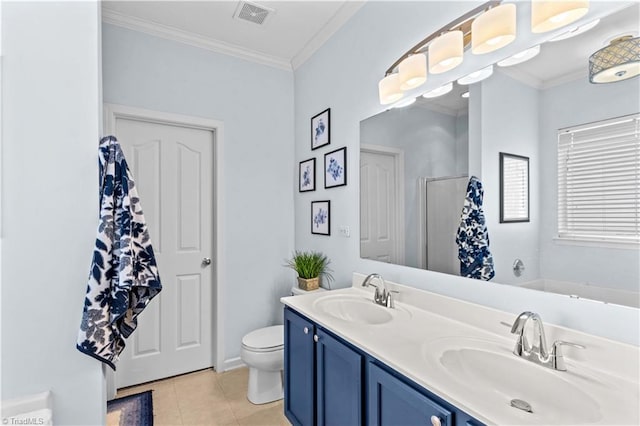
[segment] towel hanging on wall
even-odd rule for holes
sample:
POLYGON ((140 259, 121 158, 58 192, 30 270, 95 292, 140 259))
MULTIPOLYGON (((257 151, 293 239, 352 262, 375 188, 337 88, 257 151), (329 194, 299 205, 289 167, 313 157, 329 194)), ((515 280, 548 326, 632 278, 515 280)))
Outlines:
POLYGON ((100 216, 84 305, 83 315, 76 349, 107 364, 114 370, 119 355, 125 347, 125 339, 137 328, 137 317, 151 300, 162 288, 151 243, 135 186, 120 146, 115 137, 107 136, 100 141, 99 150, 100 200, 100 216))
POLYGON ((493 278, 495 274, 493 258, 489 248, 489 236, 482 207, 483 197, 483 188, 479 179, 472 175, 468 184, 460 222, 455 241, 458 245, 458 257, 460 261, 460 272, 461 276, 487 281, 493 278))

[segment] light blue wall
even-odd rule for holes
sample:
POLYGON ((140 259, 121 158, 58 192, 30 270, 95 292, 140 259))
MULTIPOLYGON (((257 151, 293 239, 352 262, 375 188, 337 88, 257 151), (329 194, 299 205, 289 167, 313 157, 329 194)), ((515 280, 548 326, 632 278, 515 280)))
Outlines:
MULTIPOLYGON (((482 160, 481 169, 481 178, 485 192, 483 205, 490 239, 490 247, 494 258, 496 274, 494 278, 495 282, 509 284, 527 281, 538 278, 539 255, 538 250, 538 238, 540 225, 538 185, 539 171, 538 138, 539 118, 539 97, 538 90, 515 80, 500 72, 498 67, 493 75, 478 85, 479 90, 472 91, 471 96, 480 96, 481 109, 480 130, 474 129, 479 139, 474 142, 480 144, 482 160), (500 189, 499 156, 500 152, 529 157, 530 177, 530 222, 500 223, 500 189), (520 277, 514 277, 512 266, 517 257, 524 262, 525 270, 520 277)), ((478 110, 470 110, 470 115, 478 114, 478 110)))
POLYGON ((2 7, 2 172, 2 264, 1 344, 2 399, 15 398, 51 390, 52 394, 54 425, 104 425, 106 399, 102 363, 79 352, 75 346, 81 320, 88 274, 96 232, 98 207, 97 154, 101 118, 99 74, 100 54, 100 6, 95 2, 3 2, 2 7))
POLYGON ((242 336, 253 329, 283 322, 279 297, 289 294, 294 281, 292 272, 281 266, 293 249, 293 191, 294 187, 293 120, 293 73, 280 70, 110 25, 103 25, 103 73, 104 101, 153 110, 203 117, 224 122, 224 137, 221 157, 217 162, 223 170, 218 208, 223 220, 224 245, 218 266, 222 275, 219 283, 223 309, 224 359, 229 360, 239 356, 242 336))
MULTIPOLYGON (((563 245, 554 240, 557 228, 557 191, 547 190, 541 192, 541 231, 540 235, 541 263, 540 272, 542 277, 550 277, 562 280, 581 282, 627 290, 638 291, 640 284, 640 253, 637 248, 603 248, 574 245, 563 245)), ((557 171, 557 133, 559 129, 640 112, 640 78, 635 78, 613 84, 589 84, 586 79, 578 80, 545 90, 541 97, 540 150, 541 161, 540 166, 541 170, 557 171)), ((557 173, 548 173, 540 172, 541 188, 557 188, 557 173)))
MULTIPOLYGON (((423 37, 473 8, 479 3, 449 2, 369 2, 295 73, 295 118, 296 162, 312 157, 320 159, 324 153, 343 146, 348 146, 348 186, 329 189, 320 188, 313 193, 295 194, 295 244, 298 249, 311 248, 324 251, 333 261, 337 286, 349 286, 353 271, 365 273, 376 272, 391 280, 515 313, 527 310, 538 311, 547 322, 568 326, 591 333, 638 344, 639 338, 640 310, 574 299, 557 295, 517 288, 513 286, 481 282, 417 269, 359 259, 359 121, 383 111, 377 100, 377 84, 390 64, 423 37), (312 152, 310 148, 309 119, 327 107, 331 107, 331 145, 312 152), (310 201, 330 198, 332 203, 331 220, 332 233, 331 237, 310 235, 310 201), (351 238, 345 238, 336 231, 340 225, 351 226, 351 238)), ((422 90, 429 90, 526 48, 544 36, 530 36, 526 29, 528 24, 527 8, 519 7, 518 28, 525 28, 523 36, 501 51, 481 56, 466 54, 464 64, 445 75, 432 76, 422 90)), ((611 7, 611 3, 593 2, 592 13, 611 7)))

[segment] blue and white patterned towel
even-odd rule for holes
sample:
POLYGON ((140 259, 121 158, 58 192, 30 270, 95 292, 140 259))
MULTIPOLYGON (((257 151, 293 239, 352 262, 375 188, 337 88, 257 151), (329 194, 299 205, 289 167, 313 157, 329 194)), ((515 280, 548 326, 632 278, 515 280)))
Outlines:
POLYGON ((489 249, 489 236, 482 207, 483 197, 483 189, 480 181, 477 177, 472 176, 469 181, 467 188, 467 194, 465 199, 460 222, 456 237, 456 242, 458 245, 458 257, 460 261, 460 272, 461 276, 473 278, 487 281, 493 278, 495 274, 493 258, 489 249))
POLYGON ((162 288, 153 251, 135 186, 120 146, 115 137, 107 136, 100 141, 99 150, 100 185, 100 217, 77 345, 78 350, 107 364, 114 370, 119 355, 125 347, 125 339, 137 328, 137 317, 151 300, 162 288))

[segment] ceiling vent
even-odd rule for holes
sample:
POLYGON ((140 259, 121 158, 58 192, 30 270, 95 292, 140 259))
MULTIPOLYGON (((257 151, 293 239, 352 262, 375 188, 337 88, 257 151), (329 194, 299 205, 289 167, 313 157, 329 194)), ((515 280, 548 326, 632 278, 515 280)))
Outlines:
POLYGON ((241 1, 238 5, 234 14, 234 18, 254 23, 260 25, 264 24, 268 18, 275 10, 258 4, 246 1, 241 1))

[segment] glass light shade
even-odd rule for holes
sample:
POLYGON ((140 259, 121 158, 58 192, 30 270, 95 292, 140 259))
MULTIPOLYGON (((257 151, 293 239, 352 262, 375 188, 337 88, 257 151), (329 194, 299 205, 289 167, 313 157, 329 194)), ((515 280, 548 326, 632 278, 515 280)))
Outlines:
POLYGON ((399 101, 393 105, 391 106, 394 108, 400 108, 408 106, 416 102, 416 98, 407 98, 399 101))
POLYGON ((632 38, 632 36, 628 36, 612 40, 610 45, 593 53, 589 59, 589 79, 591 83, 610 83, 625 80, 636 76, 640 74, 640 37, 632 38))
POLYGON ((427 70, 426 57, 422 52, 417 54, 414 54, 406 58, 400 63, 398 68, 399 82, 401 90, 409 90, 419 86, 427 80, 427 70))
POLYGON ((482 54, 491 52, 503 47, 515 40, 516 34, 516 8, 515 4, 502 4, 483 13, 474 20, 471 26, 472 54, 482 54))
POLYGON ((498 62, 497 65, 501 67, 506 67, 522 63, 538 55, 540 51, 540 45, 535 45, 537 46, 532 47, 516 54, 510 57, 498 62))
POLYGON ((467 85, 475 83, 483 80, 487 78, 492 75, 493 71, 493 66, 491 65, 487 67, 471 73, 468 75, 457 80, 458 84, 463 85, 467 85))
POLYGON ((600 21, 600 18, 583 25, 575 27, 548 40, 548 41, 552 42, 559 41, 571 38, 583 33, 595 27, 600 21))
POLYGON ((569 24, 581 18, 589 11, 589 0, 573 1, 553 1, 533 0, 531 6, 531 29, 533 33, 541 33, 548 32, 569 24))
POLYGON ((448 93, 452 90, 453 86, 453 82, 451 82, 444 85, 425 93, 422 96, 425 98, 435 98, 443 95, 448 93))
POLYGON ((452 69, 459 65, 463 60, 463 50, 464 48, 462 31, 457 30, 448 32, 438 37, 431 42, 428 47, 429 67, 429 71, 433 74, 438 74, 443 73, 452 69))
POLYGON ((378 85, 379 91, 379 99, 381 104, 384 105, 390 104, 395 102, 402 98, 403 94, 400 88, 399 79, 398 74, 390 74, 385 77, 380 81, 378 85))

